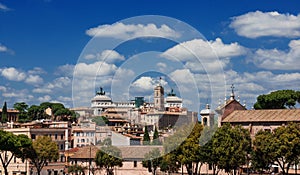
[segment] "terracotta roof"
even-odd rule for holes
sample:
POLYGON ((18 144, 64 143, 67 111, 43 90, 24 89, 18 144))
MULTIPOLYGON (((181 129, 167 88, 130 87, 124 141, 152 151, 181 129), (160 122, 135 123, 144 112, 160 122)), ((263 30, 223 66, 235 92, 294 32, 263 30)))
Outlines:
POLYGON ((69 157, 72 159, 84 159, 95 158, 96 156, 97 151, 99 150, 96 146, 92 145, 93 146, 88 146, 80 147, 78 151, 74 153, 75 154, 69 157))
POLYGON ((236 110, 229 114, 222 122, 233 122, 237 123, 242 122, 286 122, 299 121, 300 123, 300 109, 281 109, 273 110, 275 109, 271 110, 236 110))
POLYGON ((118 148, 121 150, 122 154, 122 158, 125 159, 144 159, 145 155, 146 154, 152 150, 156 148, 158 148, 162 153, 163 147, 164 146, 119 146, 118 148))

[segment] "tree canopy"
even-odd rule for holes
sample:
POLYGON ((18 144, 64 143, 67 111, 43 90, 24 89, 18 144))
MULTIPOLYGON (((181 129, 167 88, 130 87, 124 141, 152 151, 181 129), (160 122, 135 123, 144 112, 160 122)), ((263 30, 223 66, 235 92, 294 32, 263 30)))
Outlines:
POLYGON ((93 122, 97 123, 96 124, 96 125, 101 126, 106 126, 104 125, 108 124, 108 119, 106 117, 102 116, 97 116, 93 118, 92 121, 93 122))
POLYGON ((113 169, 115 166, 119 166, 119 167, 123 166, 121 156, 122 158, 121 151, 121 150, 114 146, 103 146, 96 154, 95 160, 96 164, 99 168, 100 169, 105 168, 107 175, 113 175, 113 169))
POLYGON ((21 158, 23 160, 27 158, 27 150, 32 146, 32 142, 31 139, 28 138, 28 136, 21 134, 23 135, 14 135, 13 133, 1 130, 0 131, 0 152, 3 154, 0 154, 0 158, 4 171, 5 175, 9 175, 8 174, 7 168, 11 161, 13 157, 21 158))
POLYGON ((39 136, 34 142, 33 140, 32 148, 28 151, 29 157, 29 158, 35 167, 37 171, 38 175, 40 175, 40 173, 45 164, 49 162, 56 161, 59 157, 59 152, 57 144, 48 136, 39 136))
POLYGON ((276 109, 295 108, 296 102, 300 103, 300 91, 288 90, 278 90, 267 94, 260 95, 257 97, 257 101, 254 105, 254 108, 257 109, 276 109))
POLYGON ((7 117, 7 104, 5 101, 2 109, 1 122, 3 123, 7 122, 8 118, 7 117))
POLYGON ((152 172, 153 175, 157 174, 156 173, 157 168, 158 168, 162 161, 162 159, 160 151, 158 148, 156 148, 150 151, 146 154, 145 153, 145 157, 143 161, 142 162, 143 167, 149 168, 147 169, 149 170, 147 171, 152 172))

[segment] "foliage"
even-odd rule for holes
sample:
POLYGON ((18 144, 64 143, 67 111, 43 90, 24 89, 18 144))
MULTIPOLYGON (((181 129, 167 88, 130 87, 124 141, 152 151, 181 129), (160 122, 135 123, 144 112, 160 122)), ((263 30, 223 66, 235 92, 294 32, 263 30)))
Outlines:
POLYGON ((162 160, 160 150, 157 148, 156 148, 152 150, 146 154, 145 153, 145 157, 143 161, 142 162, 143 167, 144 167, 148 168, 149 172, 152 172, 153 174, 154 175, 156 174, 156 171, 159 166, 160 165, 162 160))
POLYGON ((0 158, 5 174, 5 175, 9 175, 8 174, 7 168, 11 161, 13 157, 17 157, 23 159, 21 160, 25 160, 27 157, 27 151, 29 147, 31 147, 32 144, 31 139, 28 138, 28 136, 21 134, 23 135, 14 135, 13 133, 1 130, 0 131, 0 152, 3 154, 0 154, 0 158), (9 153, 10 151, 10 155, 9 153))
POLYGON ((32 145, 32 149, 29 150, 29 158, 37 170, 38 175, 40 175, 40 172, 47 162, 56 161, 59 157, 58 147, 56 143, 57 142, 52 141, 50 137, 46 136, 40 136, 34 141, 32 145))
POLYGON ((235 173, 235 170, 241 166, 246 164, 248 155, 250 153, 251 147, 251 143, 250 134, 248 130, 244 129, 240 126, 237 126, 233 127, 229 124, 226 124, 219 128, 218 128, 212 138, 212 155, 217 158, 217 162, 218 167, 223 169, 228 173, 232 171, 235 173))
POLYGON ((171 152, 167 154, 165 154, 162 158, 161 163, 159 167, 160 167, 160 171, 170 173, 174 173, 178 171, 180 167, 180 164, 178 163, 176 154, 175 154, 171 152))
POLYGON ((76 120, 76 115, 74 111, 70 111, 69 109, 65 108, 63 104, 59 103, 44 102, 39 105, 31 105, 29 108, 28 105, 26 103, 22 102, 18 103, 16 103, 14 104, 14 108, 20 111, 20 118, 22 123, 22 121, 25 122, 35 120, 43 119, 47 119, 53 117, 53 120, 66 121, 70 121, 72 122, 76 120), (52 115, 50 116, 45 113, 45 110, 49 107, 50 107, 52 111, 52 115))
POLYGON ((102 126, 106 126, 104 125, 108 124, 108 119, 106 117, 102 116, 97 116, 91 120, 93 121, 91 122, 95 122, 97 124, 95 125, 102 126))
POLYGON ((68 167, 68 172, 71 173, 79 174, 80 173, 84 173, 84 172, 87 168, 88 167, 84 167, 76 164, 74 165, 72 165, 68 167))
POLYGON ((251 154, 251 167, 252 165, 253 169, 258 170, 261 172, 263 172, 263 170, 269 170, 270 168, 270 166, 274 161, 275 154, 273 149, 274 149, 272 145, 274 144, 273 134, 271 132, 267 131, 263 131, 261 130, 256 134, 254 139, 253 142, 253 148, 251 154))
POLYGON ((148 130, 148 128, 146 125, 145 128, 143 139, 143 145, 149 145, 150 143, 150 138, 148 130))
POLYGON ((27 112, 28 108, 28 105, 24 102, 18 102, 14 104, 13 107, 15 109, 19 111, 18 117, 19 115, 19 120, 17 121, 21 122, 25 122, 29 121, 28 118, 27 112))
POLYGON ((288 107, 289 108, 295 108, 295 107, 297 100, 299 104, 300 100, 300 93, 299 91, 289 90, 278 90, 276 91, 269 93, 271 94, 266 94, 260 95, 257 97, 257 101, 254 105, 254 108, 257 109, 284 109, 288 107))
POLYGON ((117 166, 121 167, 123 164, 122 165, 121 153, 120 149, 116 148, 118 147, 110 146, 103 146, 96 154, 95 160, 96 164, 99 168, 100 169, 105 168, 107 175, 113 175, 113 169, 116 165, 117 166))
MULTIPOLYGON (((167 162, 173 159, 174 158, 180 164, 186 167, 188 174, 196 174, 200 161, 198 155, 200 147, 199 141, 200 141, 201 132, 203 128, 201 124, 198 123, 196 124, 185 125, 178 129, 175 134, 167 138, 163 145, 164 147, 164 152, 169 154, 168 157, 164 156, 164 160, 161 162, 167 162), (165 159, 169 157, 169 160, 165 159)), ((165 168, 168 169, 168 167, 165 168)))
POLYGON ((7 104, 5 101, 2 109, 1 122, 3 123, 7 122, 8 118, 7 117, 7 104))
POLYGON ((159 134, 157 128, 155 127, 153 138, 152 145, 161 145, 161 143, 159 139, 159 134))

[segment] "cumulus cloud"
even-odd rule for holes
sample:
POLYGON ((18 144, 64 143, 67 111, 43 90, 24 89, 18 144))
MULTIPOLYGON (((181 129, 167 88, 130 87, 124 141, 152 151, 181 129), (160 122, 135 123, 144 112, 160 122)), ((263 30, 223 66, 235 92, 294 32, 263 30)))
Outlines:
POLYGON ((64 64, 66 65, 59 66, 56 71, 55 74, 58 75, 66 76, 71 77, 73 76, 75 66, 70 64, 64 64))
POLYGON ((47 72, 43 70, 43 68, 38 67, 34 67, 33 69, 28 71, 28 74, 32 74, 37 75, 44 74, 47 72))
POLYGON ((120 61, 125 60, 125 57, 122 55, 121 55, 117 52, 113 50, 106 50, 102 51, 99 55, 98 53, 98 59, 102 61, 104 61, 108 63, 112 63, 116 61, 120 61))
POLYGON ((157 37, 166 37, 177 38, 181 35, 175 31, 168 26, 164 24, 160 26, 150 23, 152 24, 126 24, 118 22, 111 25, 101 25, 97 27, 88 29, 86 32, 87 35, 94 37, 110 37, 118 39, 126 39, 138 37, 154 36, 157 37))
POLYGON ((40 84, 44 83, 43 82, 43 79, 38 75, 29 75, 25 80, 26 83, 35 85, 40 84))
POLYGON ((239 56, 247 54, 247 49, 237 43, 224 44, 220 38, 216 38, 215 41, 211 40, 212 41, 207 41, 200 39, 196 39, 184 42, 177 45, 165 51, 161 56, 171 60, 177 60, 181 61, 185 63, 186 67, 194 71, 201 71, 205 70, 210 72, 220 70, 227 66, 230 58, 239 56))
POLYGON ((271 70, 299 70, 300 65, 299 61, 300 53, 300 40, 291 40, 289 44, 289 50, 287 51, 279 50, 275 48, 275 49, 268 50, 264 49, 259 49, 255 52, 252 60, 256 66, 266 69, 271 70))
POLYGON ((7 52, 8 50, 8 48, 0 43, 0 52, 7 52))
POLYGON ((266 12, 257 11, 253 12, 250 12, 240 16, 233 17, 230 26, 232 28, 236 31, 238 35, 250 38, 256 38, 266 36, 285 37, 292 38, 300 36, 300 15, 298 14, 297 16, 290 14, 281 14, 276 11, 272 12, 266 12))
POLYGON ((13 81, 21 81, 25 79, 26 77, 26 73, 22 71, 18 70, 17 69, 13 67, 8 67, 10 68, 6 68, 0 69, 0 71, 1 75, 7 79, 13 81))
POLYGON ((41 97, 40 98, 39 96, 38 101, 42 103, 43 102, 48 102, 52 99, 51 96, 47 95, 41 97))

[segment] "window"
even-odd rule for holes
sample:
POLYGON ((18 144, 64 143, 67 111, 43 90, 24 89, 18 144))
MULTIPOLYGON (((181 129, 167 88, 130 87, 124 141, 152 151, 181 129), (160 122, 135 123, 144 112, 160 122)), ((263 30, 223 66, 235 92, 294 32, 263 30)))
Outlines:
POLYGON ((60 146, 60 150, 63 150, 64 149, 64 145, 62 143, 60 146))
POLYGON ((134 161, 134 167, 137 167, 137 161, 134 161))
POLYGON ((76 132, 76 136, 80 136, 80 133, 78 132, 76 132))
POLYGON ((61 134, 61 140, 65 139, 64 138, 64 134, 61 134))
POLYGON ((77 142, 80 143, 80 139, 77 139, 77 142))
POLYGON ((61 159, 60 162, 64 162, 64 157, 65 156, 61 155, 61 159))
POLYGON ((57 140, 57 136, 59 135, 55 134, 55 140, 57 140))
POLYGON ((31 139, 34 140, 36 139, 36 135, 35 134, 31 134, 31 139))
POLYGON ((85 141, 85 139, 81 139, 81 142, 84 143, 85 141))

